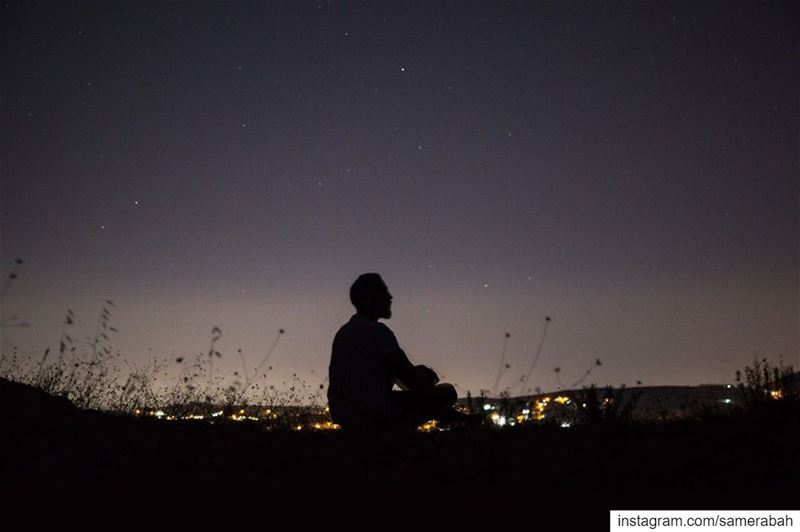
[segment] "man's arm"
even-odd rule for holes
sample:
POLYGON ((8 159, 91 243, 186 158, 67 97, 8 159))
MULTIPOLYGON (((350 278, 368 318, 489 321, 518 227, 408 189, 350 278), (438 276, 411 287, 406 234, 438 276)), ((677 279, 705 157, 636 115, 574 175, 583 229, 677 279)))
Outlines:
POLYGON ((419 390, 433 387, 439 380, 435 372, 426 366, 422 365, 414 366, 410 361, 404 351, 401 348, 397 347, 389 353, 390 364, 392 369, 392 374, 396 382, 403 387, 412 390, 419 390))
POLYGON ((394 333, 382 323, 385 336, 382 340, 384 355, 388 363, 393 381, 405 389, 418 390, 434 387, 439 380, 435 372, 429 368, 421 365, 415 366, 411 363, 404 351, 400 348, 394 333))

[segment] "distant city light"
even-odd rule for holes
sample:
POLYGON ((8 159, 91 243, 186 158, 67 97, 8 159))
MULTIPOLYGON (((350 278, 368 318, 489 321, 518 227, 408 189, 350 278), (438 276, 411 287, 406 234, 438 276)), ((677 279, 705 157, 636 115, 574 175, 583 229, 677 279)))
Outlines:
MULTIPOLYGON (((263 430, 271 431, 283 428, 295 431, 323 431, 338 430, 342 428, 330 419, 330 410, 328 406, 313 407, 315 417, 305 422, 299 423, 299 419, 291 408, 285 410, 279 406, 276 411, 265 406, 249 405, 240 406, 223 408, 213 412, 180 414, 172 412, 147 408, 137 408, 130 411, 137 416, 145 416, 169 421, 180 420, 190 420, 212 422, 258 422, 263 424, 263 430)), ((479 406, 479 410, 486 413, 482 420, 497 428, 522 426, 544 421, 549 418, 561 428, 569 428, 574 426, 576 421, 573 416, 581 407, 588 408, 587 403, 574 401, 569 395, 537 396, 511 409, 504 401, 502 408, 499 402, 491 399, 479 406)), ((416 430, 422 432, 446 431, 452 428, 446 423, 442 424, 435 418, 418 425, 416 430)), ((783 391, 765 389, 764 394, 778 401, 784 397, 783 391)), ((596 398, 600 405, 605 406, 619 402, 619 398, 607 397, 602 399, 596 398)), ((735 398, 718 398, 718 404, 732 405, 736 403, 735 398)), ((458 411, 466 413, 468 409, 464 404, 457 406, 458 411)), ((730 389, 733 385, 724 385, 719 388, 730 389)))

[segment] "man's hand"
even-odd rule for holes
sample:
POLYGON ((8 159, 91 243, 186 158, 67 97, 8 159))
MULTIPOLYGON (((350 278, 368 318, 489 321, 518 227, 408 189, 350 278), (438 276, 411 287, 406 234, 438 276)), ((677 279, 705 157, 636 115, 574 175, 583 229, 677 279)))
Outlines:
POLYGON ((428 387, 433 387, 439 382, 439 378, 437 374, 430 368, 426 366, 422 365, 418 365, 414 367, 417 378, 420 383, 424 383, 428 387))
POLYGON ((433 388, 439 381, 438 375, 429 367, 422 365, 413 365, 408 359, 405 353, 399 347, 397 349, 390 351, 388 355, 392 364, 392 371, 394 380, 396 384, 405 390, 423 390, 433 388))

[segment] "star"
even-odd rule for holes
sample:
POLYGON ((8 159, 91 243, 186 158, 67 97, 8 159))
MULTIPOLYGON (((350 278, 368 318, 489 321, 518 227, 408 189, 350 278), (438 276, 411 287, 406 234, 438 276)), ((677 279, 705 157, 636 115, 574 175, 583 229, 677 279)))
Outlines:
POLYGON ((138 200, 134 200, 133 203, 133 204, 137 206, 139 205, 139 201, 138 200))
POLYGON ((400 72, 405 72, 405 67, 403 66, 401 66, 400 70, 402 71, 400 72))

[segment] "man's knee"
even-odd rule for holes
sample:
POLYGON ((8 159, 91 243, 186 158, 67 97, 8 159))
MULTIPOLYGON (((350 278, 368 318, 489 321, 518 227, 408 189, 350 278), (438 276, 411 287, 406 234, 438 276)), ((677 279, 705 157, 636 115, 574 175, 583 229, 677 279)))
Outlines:
POLYGON ((451 406, 455 404, 457 400, 457 393, 455 388, 452 384, 446 383, 441 383, 436 385, 436 392, 438 397, 442 404, 446 404, 447 406, 451 406))

